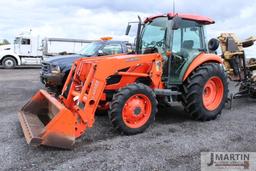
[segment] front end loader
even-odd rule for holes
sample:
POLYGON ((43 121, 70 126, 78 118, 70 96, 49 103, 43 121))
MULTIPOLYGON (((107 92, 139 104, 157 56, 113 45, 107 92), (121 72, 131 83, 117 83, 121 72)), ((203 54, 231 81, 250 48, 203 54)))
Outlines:
MULTIPOLYGON (((19 119, 26 139, 28 144, 37 145, 44 145, 68 149, 73 147, 75 140, 84 134, 88 128, 92 127, 95 120, 94 116, 97 109, 107 108, 111 123, 116 130, 122 134, 131 135, 140 133, 144 131, 153 123, 158 107, 158 103, 170 103, 174 101, 182 102, 184 108, 194 120, 207 121, 215 119, 219 115, 220 115, 226 100, 228 91, 227 84, 227 78, 222 64, 222 60, 219 56, 208 53, 205 40, 204 26, 215 22, 207 17, 184 14, 176 14, 170 13, 168 14, 150 17, 143 22, 140 21, 138 25, 136 54, 130 55, 118 55, 102 57, 82 58, 76 61, 73 65, 60 96, 56 98, 43 90, 39 90, 23 108, 19 111, 19 119)), ((129 34, 130 25, 127 30, 129 34)))

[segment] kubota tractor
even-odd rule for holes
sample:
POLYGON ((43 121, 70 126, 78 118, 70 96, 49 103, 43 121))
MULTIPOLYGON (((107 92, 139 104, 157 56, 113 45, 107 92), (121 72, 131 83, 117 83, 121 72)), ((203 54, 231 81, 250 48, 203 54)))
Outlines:
MULTIPOLYGON (((20 122, 28 144, 53 146, 63 148, 70 148, 74 145, 75 140, 84 134, 87 128, 91 128, 95 120, 94 116, 96 109, 109 106, 109 117, 115 129, 121 133, 129 135, 141 133, 153 123, 157 110, 158 98, 160 102, 164 99, 168 99, 169 102, 176 101, 182 102, 186 111, 190 114, 193 119, 203 121, 208 121, 216 118, 221 112, 224 106, 228 94, 227 78, 222 65, 222 60, 219 56, 212 54, 208 54, 205 38, 204 26, 215 22, 207 17, 182 14, 170 14, 156 16, 147 18, 143 23, 139 22, 138 26, 137 41, 137 53, 132 55, 118 55, 105 57, 81 58, 74 63, 62 91, 62 93, 57 99, 43 90, 38 91, 27 104, 23 107, 19 113, 20 122)), ((212 45, 210 50, 215 50, 212 45)), ((210 45, 214 44, 212 39, 210 45)), ((127 30, 129 31, 130 25, 127 30)))

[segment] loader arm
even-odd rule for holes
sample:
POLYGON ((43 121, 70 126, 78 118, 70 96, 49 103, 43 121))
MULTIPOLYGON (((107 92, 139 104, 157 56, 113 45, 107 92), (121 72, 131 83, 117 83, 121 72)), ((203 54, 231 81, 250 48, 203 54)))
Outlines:
MULTIPOLYGON (((39 145, 45 145, 66 148, 71 148, 77 138, 84 134, 87 128, 92 128, 94 121, 94 115, 100 100, 104 99, 104 91, 106 88, 106 82, 107 78, 113 75, 120 75, 123 77, 134 77, 136 78, 147 77, 152 79, 152 88, 158 88, 161 86, 162 66, 162 56, 159 54, 148 54, 146 55, 134 55, 114 56, 88 59, 82 58, 76 61, 73 65, 62 91, 59 99, 56 99, 45 91, 41 90, 23 107, 19 114, 20 121, 23 129, 24 134, 28 143, 39 145), (138 67, 151 64, 148 70, 143 73, 134 71, 121 72, 120 70, 136 66, 138 67)), ((127 81, 126 85, 130 83, 127 81)))
MULTIPOLYGON (((82 129, 77 131, 76 137, 79 137, 83 131, 84 127, 92 127, 94 120, 94 114, 98 106, 99 101, 102 98, 103 92, 106 87, 106 79, 112 75, 121 75, 124 77, 148 77, 152 78, 153 87, 157 89, 160 85, 162 73, 162 59, 161 55, 157 54, 150 54, 146 55, 133 55, 106 57, 105 60, 101 58, 96 58, 91 60, 81 59, 75 62, 70 73, 65 85, 63 89, 63 93, 61 98, 65 105, 66 106, 80 117, 82 121, 81 124, 82 129), (147 73, 125 72, 118 72, 122 69, 140 65, 146 64, 148 63, 152 64, 151 68, 147 73), (64 93, 69 94, 64 98, 64 93), (83 83, 83 86, 80 85, 83 83)), ((130 84, 127 81, 126 84, 130 84)))

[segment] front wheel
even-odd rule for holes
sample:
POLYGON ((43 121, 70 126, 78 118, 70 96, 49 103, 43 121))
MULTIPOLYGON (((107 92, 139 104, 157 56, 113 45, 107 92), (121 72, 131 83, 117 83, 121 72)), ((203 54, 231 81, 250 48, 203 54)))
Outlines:
POLYGON ((143 84, 131 84, 119 90, 113 97, 112 103, 110 104, 109 117, 115 129, 121 133, 129 135, 140 133, 146 130, 149 126, 155 119, 155 115, 157 112, 157 101, 154 93, 151 88, 143 84))
POLYGON ((228 93, 228 89, 227 76, 225 72, 223 67, 219 64, 215 63, 207 63, 197 68, 184 84, 184 90, 183 103, 186 111, 190 114, 193 119, 203 121, 207 121, 216 119, 218 115, 220 115, 223 108, 224 108, 228 93))
POLYGON ((5 69, 11 69, 15 68, 17 64, 14 58, 12 57, 7 57, 5 58, 4 58, 2 63, 5 69))

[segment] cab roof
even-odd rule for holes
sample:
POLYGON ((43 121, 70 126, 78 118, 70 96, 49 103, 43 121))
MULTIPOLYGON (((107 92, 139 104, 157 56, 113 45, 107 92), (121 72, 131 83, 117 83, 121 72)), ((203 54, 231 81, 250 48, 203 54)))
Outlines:
POLYGON ((162 14, 153 16, 146 18, 147 19, 143 22, 147 23, 150 22, 156 18, 160 17, 164 17, 175 18, 173 17, 178 16, 182 18, 183 19, 188 20, 195 21, 201 24, 207 25, 210 24, 214 24, 215 22, 215 21, 205 16, 201 16, 192 14, 178 13, 169 13, 165 14, 162 14))

